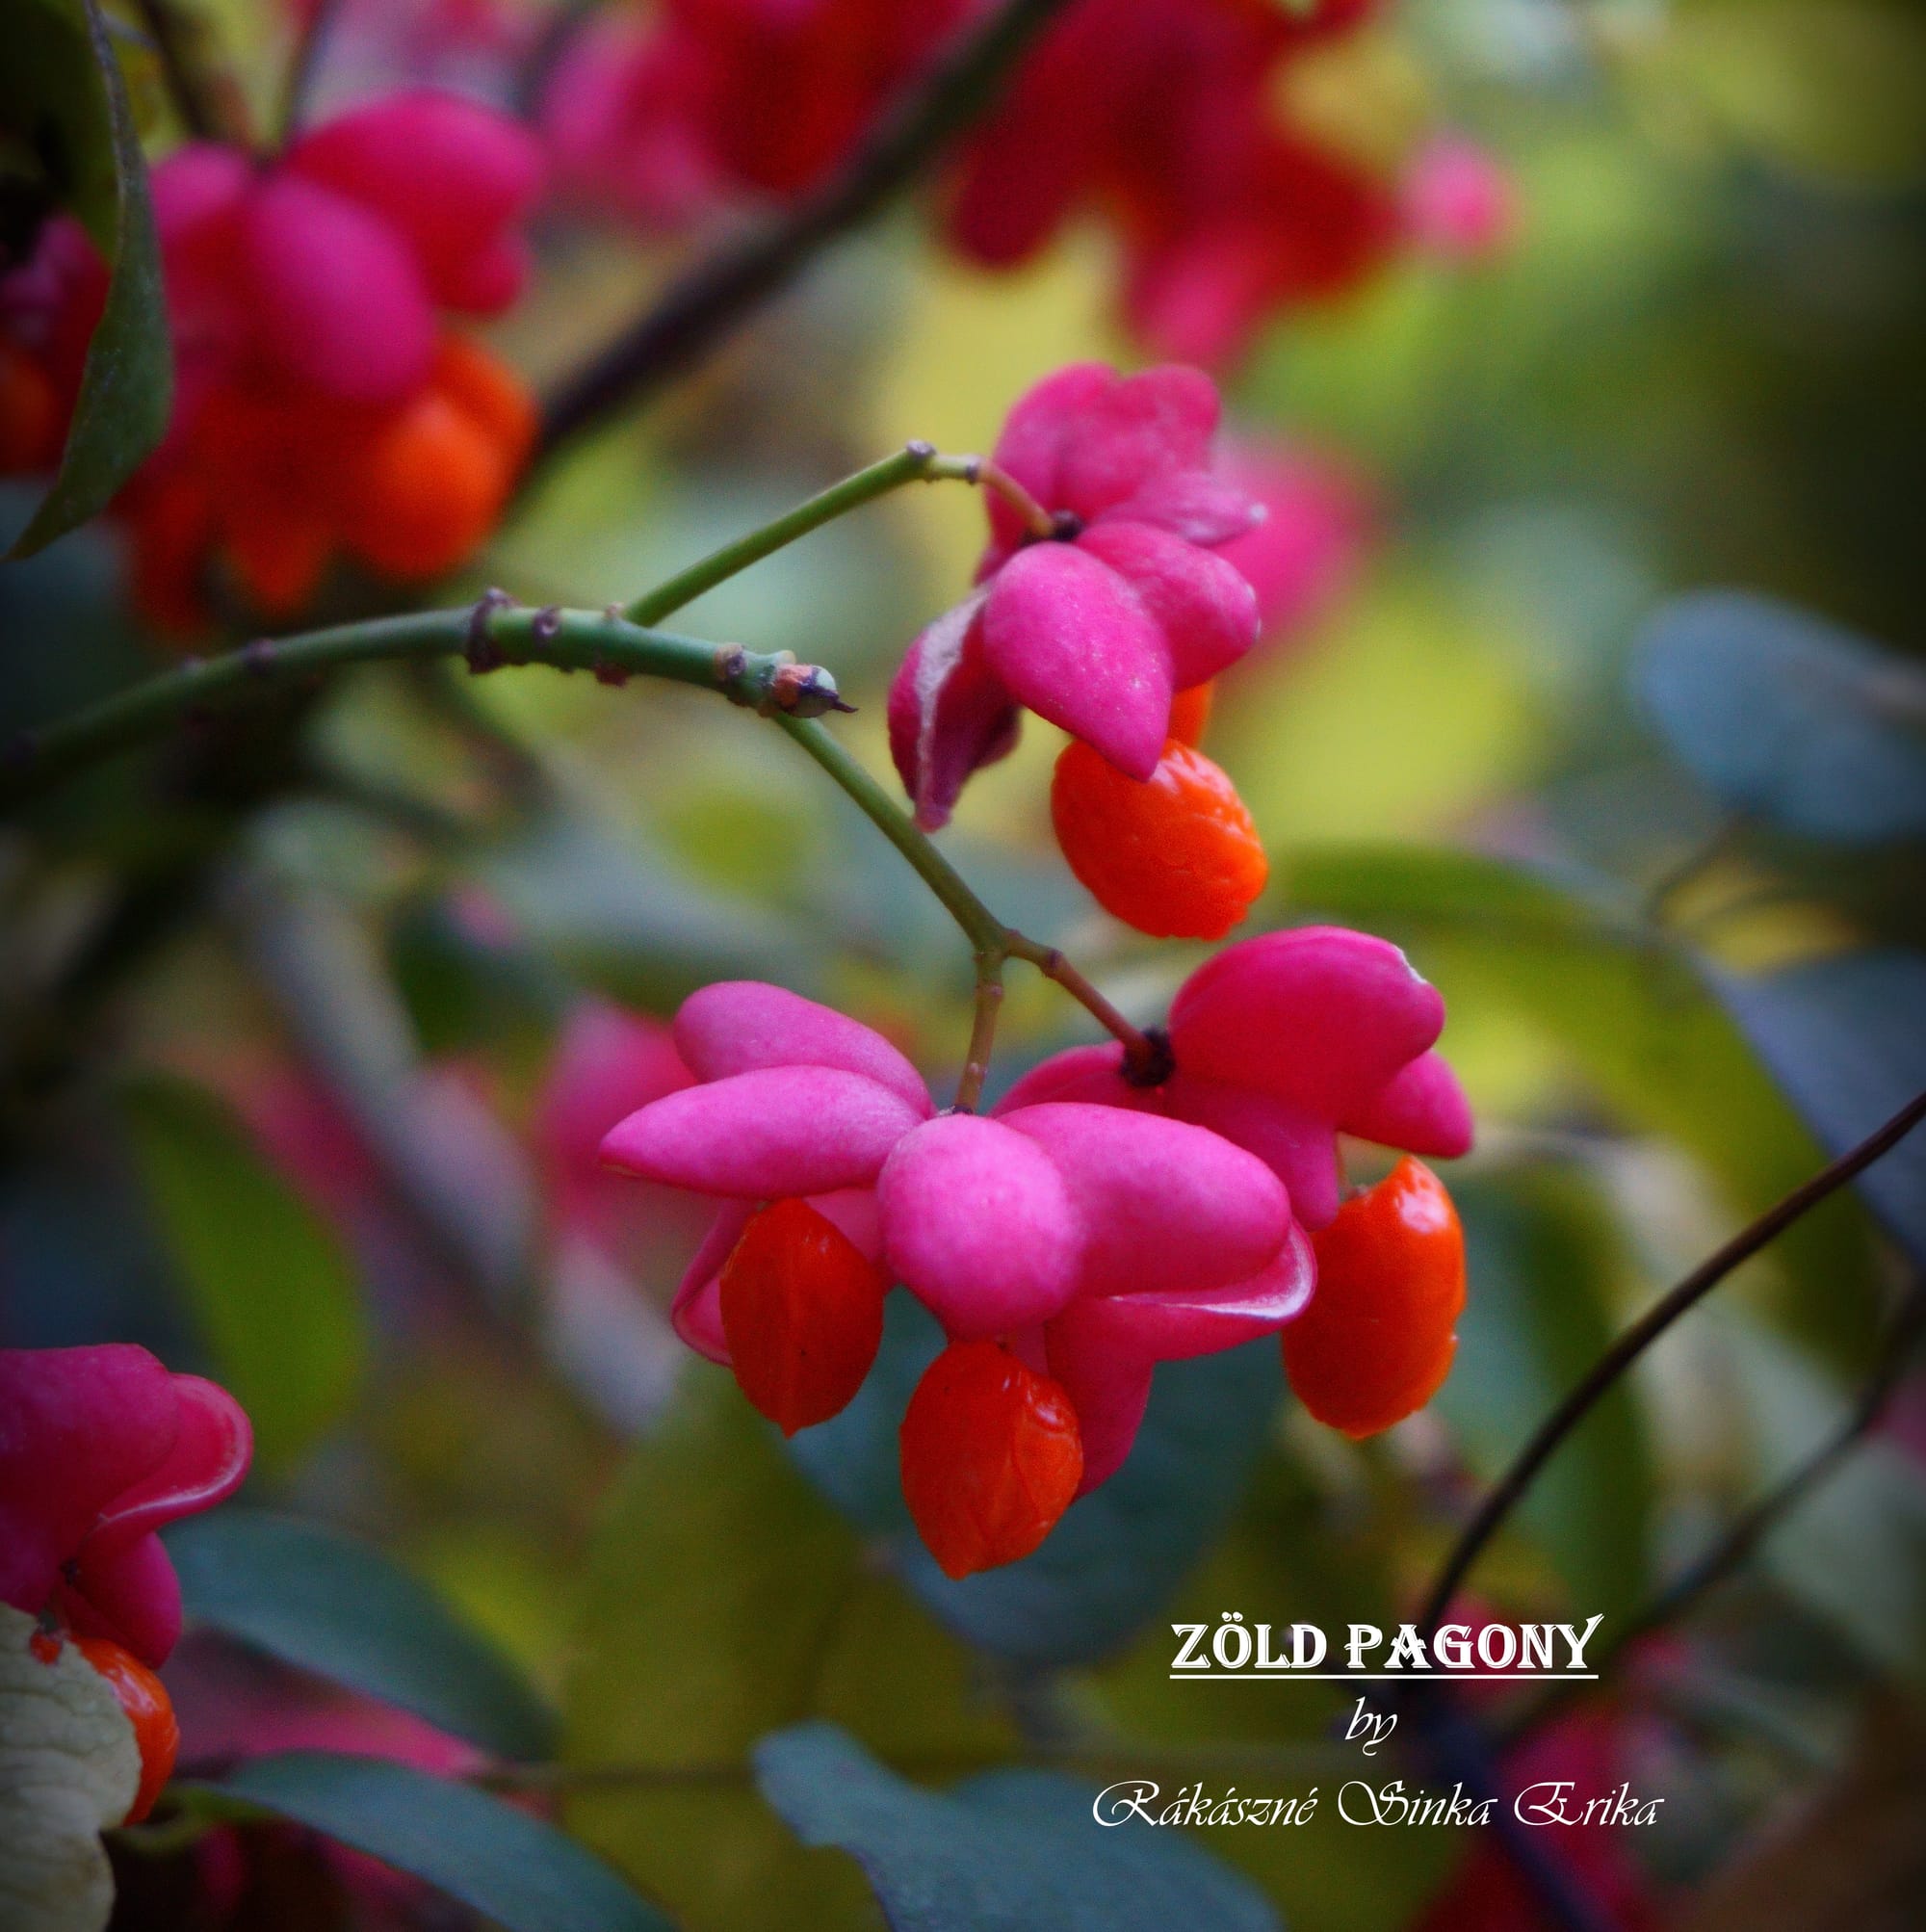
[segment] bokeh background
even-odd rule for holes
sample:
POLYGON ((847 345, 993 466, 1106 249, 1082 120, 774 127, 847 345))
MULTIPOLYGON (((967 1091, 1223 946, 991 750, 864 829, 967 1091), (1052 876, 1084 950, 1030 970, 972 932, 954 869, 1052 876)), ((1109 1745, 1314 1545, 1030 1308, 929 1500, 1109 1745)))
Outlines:
MULTIPOLYGON (((1829 729, 1827 684, 1740 654, 1661 732, 1634 669, 1636 640, 1680 591, 1741 586, 1858 632, 1889 656, 1869 714, 1918 744, 1926 310, 1926 21, 1914 6, 1843 0, 1407 0, 1300 76, 1301 109, 1339 142, 1392 152, 1441 122, 1475 138, 1511 184, 1507 233, 1472 257, 1413 248, 1345 296, 1279 319, 1225 382, 1231 432, 1289 476, 1312 561, 1290 616, 1221 685, 1210 744, 1257 816, 1275 881, 1248 929, 1322 915, 1396 938, 1450 1004, 1445 1045, 1478 1105, 1480 1149, 1449 1173, 1472 1240, 1458 1367, 1433 1409, 1380 1442, 1349 1447, 1288 1407, 1269 1347, 1167 1370, 1137 1460, 1026 1565, 956 1589, 916 1562, 891 1511, 888 1391, 785 1449, 718 1372, 684 1357, 663 1313, 696 1232, 675 1200, 594 1173, 596 1135, 664 1078, 662 1019, 708 979, 764 976, 860 1013, 943 1081, 968 1037, 969 958, 895 853, 775 731, 697 692, 525 673, 365 671, 328 688, 258 782, 231 721, 231 797, 170 788, 177 744, 91 772, 0 831, 0 1333, 11 1346, 135 1340, 234 1389, 260 1437, 248 1501, 352 1531, 429 1583, 512 1659, 560 1713, 559 1762, 636 1775, 554 1781, 560 1816, 690 1927, 860 1926, 877 1910, 846 1858, 802 1848, 740 1768, 768 1731, 821 1715, 925 1782, 1002 1762, 1286 1792, 1351 1774, 1328 1732, 1342 1687, 1168 1684, 1172 1620, 1394 1621, 1486 1480, 1637 1308, 1926 1083, 1919 837, 1816 837, 1810 816, 1720 796, 1721 749, 1778 727, 1750 697, 1829 729)), ((1615 1923, 1768 1927, 1916 1923, 1926 1803, 1926 1391, 1910 1372, 1868 1438, 1685 1615, 1626 1648, 1601 1692, 1550 1712, 1480 1704, 1495 1762, 1664 1797, 1659 1823, 1563 1848, 1615 1923)), ((910 204, 841 246, 672 391, 571 443, 455 587, 599 609, 911 436, 979 450, 1024 387, 1068 359, 1141 360, 1114 320, 1114 245, 1089 222, 1012 275, 959 265, 910 204)), ((1492 1614, 1628 1618, 1846 1419, 1921 1250, 1919 1157, 1900 1155, 1873 1206, 1844 1195, 1811 1215, 1660 1344, 1567 1446, 1473 1581, 1492 1614)), ((908 638, 967 581, 982 513, 967 489, 899 493, 711 593, 677 624, 829 666, 860 709, 838 735, 886 773, 881 693, 908 638)), ((1326 1811, 1308 1830, 1206 1834, 1302 1932, 1555 1923, 1460 1833, 1348 1829, 1326 1811)), ((1153 1018, 1200 953, 1138 939, 1097 912, 1054 850, 1046 796, 1058 735, 1031 720, 1019 752, 970 789, 945 847, 1005 918, 1064 945, 1130 1012, 1153 1018)), ((0 573, 5 713, 30 723, 167 661, 127 611, 114 531, 94 526, 0 573)), ((210 1631, 169 1665, 193 1763, 393 1727, 439 1768, 469 1768, 458 1747, 210 1631)), ((218 1894, 193 1859, 122 1861, 122 1923, 447 1924, 450 1908, 285 1841, 218 1894)), ((538 389, 558 379, 689 252, 549 209, 536 290, 493 339, 538 389)), ((1054 988, 1016 975, 993 1083, 1086 1031, 1054 988)), ((288 40, 278 13, 227 0, 204 11, 247 87, 269 92, 288 40)), ((351 101, 393 70, 376 8, 347 8, 316 100, 351 101)), ((928 1342, 903 1312, 888 1343, 898 1397, 928 1342)), ((315 614, 382 608, 364 585, 332 584, 315 614)))

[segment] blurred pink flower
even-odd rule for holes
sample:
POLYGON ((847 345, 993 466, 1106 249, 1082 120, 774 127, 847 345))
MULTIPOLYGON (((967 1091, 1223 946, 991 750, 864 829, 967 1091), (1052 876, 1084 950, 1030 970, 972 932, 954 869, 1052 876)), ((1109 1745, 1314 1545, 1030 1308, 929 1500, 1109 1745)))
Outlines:
POLYGON ((80 1634, 110 1637, 152 1665, 164 1661, 181 1633, 179 1582, 156 1531, 170 1522, 210 1507, 238 1488, 251 1458, 252 1437, 247 1415, 227 1392, 196 1376, 172 1374, 145 1349, 124 1344, 45 1350, 0 1350, 0 1600, 33 1616, 52 1607, 80 1634))
POLYGON ((889 692, 892 756, 924 827, 943 825, 970 772, 1008 751, 1024 706, 1084 741, 1132 777, 1148 779, 1165 744, 1173 692, 1206 681, 1249 650, 1259 631, 1256 593, 1218 548, 1250 531, 1262 508, 1212 465, 1219 404, 1214 384, 1199 372, 1171 365, 1125 378, 1100 363, 1068 366, 1031 388, 1011 409, 992 458, 1056 519, 1053 538, 1028 529, 1004 496, 985 490, 992 534, 972 596, 928 626, 912 644, 889 692))
POLYGON ((963 253, 993 267, 1029 260, 1080 211, 1099 212, 1118 229, 1126 270, 1123 308, 1130 325, 1159 354, 1214 365, 1240 354, 1260 327, 1283 308, 1340 293, 1363 278, 1394 246, 1399 226, 1393 197, 1370 173, 1293 134, 1278 112, 1279 77, 1306 46, 1347 31, 1374 9, 1374 0, 1343 0, 1297 11, 1269 0, 1086 0, 1067 9, 1018 71, 1002 101, 965 145, 947 211, 950 239, 963 253))
POLYGON ((647 230, 674 230, 725 200, 730 184, 700 121, 708 82, 700 45, 690 37, 633 13, 612 12, 590 21, 573 37, 557 63, 542 99, 541 121, 560 193, 575 204, 632 220, 647 230))
POLYGON ((228 379, 237 363, 251 363, 343 402, 391 404, 422 386, 434 357, 437 309, 497 314, 519 295, 528 267, 517 226, 540 189, 543 161, 532 137, 506 117, 459 96, 426 89, 401 93, 329 120, 298 139, 279 165, 263 170, 238 149, 191 142, 155 168, 152 185, 166 265, 170 316, 198 376, 182 400, 196 403, 215 371, 228 379))
POLYGON ((1156 1086, 1134 1085, 1124 1077, 1120 1046, 1076 1047, 1041 1063, 1016 1084, 999 1107, 999 1115, 1053 1101, 1091 1102, 1192 1121, 1257 1156, 1286 1184, 1298 1220, 1314 1232, 1334 1218, 1340 1201, 1340 1133, 1422 1155, 1451 1159, 1470 1150, 1473 1130, 1469 1106, 1448 1065, 1433 1048, 1445 1018, 1443 1000, 1390 942, 1344 928, 1319 927, 1267 934, 1225 948, 1189 977, 1173 1001, 1168 1030, 1171 1070, 1156 1086))
POLYGON ((541 103, 540 119, 563 185, 578 197, 656 225, 673 225, 724 197, 794 196, 815 185, 843 161, 895 91, 923 68, 976 0, 668 0, 653 13, 619 12, 584 29, 558 63, 541 103))
POLYGON ((530 1136, 547 1199, 551 1225, 556 1231, 591 1240, 614 1256, 633 1238, 638 1225, 636 1187, 612 1176, 599 1155, 609 1123, 694 1083, 677 1052, 671 1028, 655 1019, 592 998, 577 1004, 563 1023, 531 1119, 530 1136))
MULTIPOLYGON (((1504 1755, 1500 1766, 1507 1796, 1563 1781, 1563 1809, 1580 1815, 1587 1798, 1609 1798, 1630 1775, 1629 1726, 1621 1711, 1606 1710, 1584 1710, 1550 1721, 1504 1755)), ((1662 1897, 1630 1850, 1624 1830, 1602 1819, 1589 1823, 1543 1824, 1531 1836, 1544 1856, 1561 1863, 1574 1885, 1617 1932, 1653 1932, 1666 1919, 1662 1897)), ((1413 1922, 1412 1932, 1538 1932, 1547 1923, 1541 1903, 1500 1845, 1477 1844, 1445 1886, 1413 1922)), ((1553 1794, 1543 1788, 1531 1793, 1531 1802, 1549 1802, 1553 1794)))
POLYGON ((1460 136, 1446 134, 1429 143, 1412 163, 1402 188, 1406 222, 1418 244, 1439 255, 1454 260, 1480 261, 1503 252, 1515 239, 1519 221, 1517 194, 1511 177, 1485 149, 1460 136))
MULTIPOLYGON (((462 1779, 488 1768, 488 1754, 401 1709, 337 1686, 242 1648, 210 1632, 191 1632, 169 1665, 168 1685, 181 1728, 182 1765, 223 1765, 285 1752, 318 1751, 386 1760, 446 1779, 462 1779)), ((315 1839, 312 1852, 353 1899, 356 1927, 417 1924, 427 1889, 422 1882, 325 1838, 315 1839)), ((199 1841, 200 1881, 213 1905, 237 1903, 248 1886, 249 1865, 262 1849, 258 1826, 245 1834, 223 1826, 199 1841)))
POLYGON ((1219 547, 1217 554, 1246 577, 1257 596, 1263 645, 1296 640, 1349 589, 1372 536, 1372 509, 1363 483, 1337 461, 1299 449, 1237 440, 1226 447, 1220 472, 1263 507, 1263 519, 1219 547))

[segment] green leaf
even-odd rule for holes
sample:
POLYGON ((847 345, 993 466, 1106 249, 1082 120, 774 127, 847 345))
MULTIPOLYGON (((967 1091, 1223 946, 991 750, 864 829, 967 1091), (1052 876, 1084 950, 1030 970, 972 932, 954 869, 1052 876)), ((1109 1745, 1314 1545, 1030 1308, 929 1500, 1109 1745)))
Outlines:
POLYGON ((510 1932, 673 1932, 669 1920, 637 1896, 600 1861, 549 1824, 486 1793, 391 1762, 314 1752, 296 1752, 249 1761, 216 1786, 186 1786, 183 1794, 189 1804, 205 1801, 227 1813, 256 1808, 308 1827, 424 1881, 510 1932))
POLYGON ((750 1788, 748 1752, 767 1732, 816 1713, 836 1718, 884 1754, 950 1755, 1008 1749, 1010 1732, 973 1696, 969 1659, 879 1568, 781 1455, 775 1432, 749 1408, 728 1375, 695 1366, 663 1426, 637 1449, 609 1505, 594 1547, 564 1701, 564 1762, 584 1768, 618 1762, 662 1774, 659 1782, 584 1790, 569 1799, 567 1821, 696 1932, 771 1932, 862 1919, 862 1887, 840 1859, 800 1849, 750 1788))
POLYGON ((8 554, 28 557, 102 510, 160 441, 171 407, 172 376, 159 245, 143 158, 124 83, 96 0, 57 7, 52 0, 13 0, 6 26, 42 46, 63 30, 79 36, 91 66, 91 91, 80 95, 69 86, 47 97, 52 119, 44 125, 65 139, 74 160, 64 191, 108 254, 113 270, 103 311, 91 342, 61 468, 49 491, 8 554), (111 234, 106 231, 92 161, 97 128, 103 120, 111 140, 114 192, 111 234))
POLYGON ((943 1623, 975 1647, 1030 1666, 1088 1661, 1118 1650, 1158 1612, 1233 1515, 1283 1386, 1276 1345, 1262 1342, 1201 1360, 1162 1365, 1132 1453, 1119 1474, 1073 1506, 1038 1551, 1021 1562, 955 1581, 943 1574, 909 1524, 898 1475, 898 1429, 916 1381, 943 1345, 936 1323, 905 1293, 892 1296, 882 1353, 858 1396, 837 1418, 790 1441, 789 1451, 820 1489, 868 1534, 887 1538, 897 1571, 943 1623))
MULTIPOLYGON (((1481 1476, 1495 1478, 1544 1417, 1582 1377, 1608 1345, 1614 1330, 1607 1310, 1617 1244, 1608 1217, 1575 1176, 1541 1172, 1501 1185, 1466 1179, 1453 1184, 1468 1243, 1469 1294, 1455 1364, 1436 1404, 1460 1436, 1481 1476)), ((1534 1486, 1522 1513, 1564 1578, 1574 1608, 1603 1611, 1610 1626, 1645 1594, 1653 1491, 1650 1449, 1632 1388, 1623 1379, 1564 1444, 1534 1486)))
POLYGON ((1731 809, 1760 817, 1814 838, 1856 844, 1926 837, 1926 676, 1906 660, 1833 624, 1772 599, 1737 592, 1706 592, 1676 599, 1656 612, 1644 626, 1633 669, 1637 692, 1679 759, 1731 809))
MULTIPOLYGON (((1671 1137, 1697 1158, 1740 1223, 1756 1216, 1820 1169, 1826 1155, 1688 959, 1660 936, 1522 866, 1463 851, 1369 846, 1318 849, 1275 858, 1296 906, 1380 932, 1408 948, 1415 966, 1444 991, 1452 1017, 1443 1042, 1449 1053, 1454 1032, 1497 1014, 1544 1037, 1627 1127, 1671 1137)), ((1791 1287, 1782 1312, 1816 1342, 1845 1359, 1862 1352, 1877 1323, 1878 1293, 1871 1228, 1858 1203, 1842 1195, 1807 1216, 1773 1244, 1772 1259, 1791 1287)))
POLYGON ((1213 1932, 1275 1932, 1280 1920, 1257 1889, 1175 1830, 1156 1830, 1136 1817, 1106 1828, 1093 1817, 1094 1790, 1053 1773, 1018 1770, 984 1773, 941 1793, 919 1789, 873 1761, 846 1735, 827 1724, 806 1724, 766 1738, 756 1751, 757 1777, 766 1795, 807 1844, 839 1846, 861 1864, 895 1932, 1165 1932, 1177 1926, 1210 1926, 1213 1932))
POLYGON ((172 1526, 165 1540, 180 1577, 188 1616, 286 1662, 418 1715, 437 1728, 509 1759, 541 1759, 551 1752, 555 1720, 511 1662, 454 1613, 432 1590, 374 1548, 326 1526, 264 1512, 231 1507, 172 1526))
MULTIPOLYGON (((1715 983, 1727 1005, 1826 1146, 1836 1155, 1857 1144, 1926 1087, 1926 956, 1902 951, 1859 952, 1823 959, 1751 980, 1723 975, 1715 983)), ((1917 1128, 1859 1179, 1856 1187, 1917 1264, 1926 1267, 1926 1128, 1917 1128)))
POLYGON ((367 1344, 353 1275, 337 1241, 315 1214, 262 1161, 224 1104, 181 1081, 142 1081, 125 1094, 125 1115, 150 1204, 221 1380, 247 1408, 255 1430, 258 1458, 268 1468, 285 1467, 310 1447, 351 1405, 361 1374, 367 1344))

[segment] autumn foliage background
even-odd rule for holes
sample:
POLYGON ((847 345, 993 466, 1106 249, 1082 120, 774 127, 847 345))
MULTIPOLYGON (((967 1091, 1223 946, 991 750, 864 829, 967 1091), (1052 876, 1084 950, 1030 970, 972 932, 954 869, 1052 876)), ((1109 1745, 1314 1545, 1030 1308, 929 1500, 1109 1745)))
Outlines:
MULTIPOLYGON (((366 172, 320 144, 248 178, 256 255, 172 275, 174 434, 103 515, 0 570, 0 739, 250 637, 482 594, 601 611, 909 438, 983 451, 1018 395, 1067 362, 1200 362, 1223 382, 1232 463, 1272 516, 1249 561, 1265 638, 1218 686, 1208 744, 1250 808, 1271 873, 1244 933, 1322 919, 1391 937, 1443 992, 1480 1145, 1445 1172, 1470 1236, 1471 1295, 1452 1378, 1421 1417, 1362 1447, 1318 1430, 1282 1396, 1272 1343, 1165 1369, 1132 1462, 1024 1564, 954 1585, 913 1551, 895 1493, 895 1423, 933 1343, 898 1294, 875 1381, 843 1418, 784 1444, 665 1321, 704 1217, 594 1162, 610 1125, 682 1079, 664 1022, 702 983, 766 978, 863 1018, 943 1084, 970 1036, 968 950, 900 858, 775 730, 706 693, 656 682, 388 664, 204 718, 16 806, 0 831, 0 1345, 138 1343, 233 1390, 258 1443, 242 1501, 182 1529, 190 1634, 166 1670, 197 1780, 287 1749, 353 1750, 520 1793, 689 1928, 871 1925, 879 1909, 850 1858, 798 1841, 796 1783, 853 1788, 882 1764, 930 1787, 1006 1767, 1285 1792, 1356 1774, 1329 1731, 1343 1686, 1170 1684, 1171 1621, 1396 1622, 1525 1435, 1655 1292, 1926 1086, 1919 450, 1926 447, 1926 30, 1898 0, 1430 0, 1298 8, 1278 0, 1079 0, 886 204, 818 243, 732 326, 607 359, 681 275, 819 205, 978 6, 182 4, 161 9, 213 110, 271 130, 306 31, 305 125, 425 86, 489 104, 488 195, 407 193, 418 129, 366 172), (316 183, 409 232, 420 289, 372 242, 339 242, 316 183), (814 1718, 788 1774, 748 1769, 761 1740, 814 1718)), ((1472 1580, 1468 1613, 1628 1624, 1877 1393, 1864 1437, 1715 1584, 1619 1653, 1600 1689, 1558 1708, 1468 1699, 1481 1775, 1664 1795, 1652 1830, 1544 1835, 1601 1923, 1725 1928, 1909 1922, 1926 1780, 1926 1397, 1907 1353, 1926 1244, 1926 1156, 1911 1142, 1795 1227, 1655 1346, 1561 1449, 1472 1580)), ((859 710, 835 731, 887 778, 886 687, 912 637, 965 592, 983 531, 975 491, 919 483, 779 553, 676 615, 674 627, 825 666, 859 710)), ((1501 1851, 1442 1831, 1359 1831, 1327 1810, 1311 1829, 1200 1833, 1096 1923, 1159 1925, 1157 1882, 1204 1922, 1354 1932, 1567 1923, 1501 1851)), ((0 527, 11 539, 40 501, 106 283, 77 226, 49 246, 40 222, 112 209, 112 157, 63 170, 0 149, 0 527)), ((975 777, 942 841, 983 898, 1147 1021, 1206 953, 1108 920, 1064 867, 1048 811, 1059 734, 1032 718, 1015 753, 975 777)), ((461 1908, 295 1828, 225 1824, 172 1856, 115 1851, 123 1927, 429 1924, 461 1908)), ((1027 1924, 1084 1885, 1074 1805, 1056 1840, 899 1820, 899 1856, 997 1864, 1027 1924)), ((107 11, 164 224, 202 191, 146 7, 107 11)), ((1054 986, 1012 975, 992 1088, 1092 1031, 1054 986)), ((22 62, 0 91, 7 127, 59 72, 22 62)))

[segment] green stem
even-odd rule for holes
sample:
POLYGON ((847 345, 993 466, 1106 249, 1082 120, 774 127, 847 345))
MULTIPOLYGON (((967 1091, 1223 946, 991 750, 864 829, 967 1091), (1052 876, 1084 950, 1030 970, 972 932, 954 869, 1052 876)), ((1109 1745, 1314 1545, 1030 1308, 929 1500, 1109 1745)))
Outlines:
MULTIPOLYGON (((977 1035, 985 1026, 984 984, 1000 976, 1002 962, 1011 956, 1025 959, 1077 1000, 1125 1047, 1127 1063, 1133 1073, 1153 1077, 1164 1053, 1159 1040, 1138 1029, 1054 948, 1031 939, 998 920, 927 836, 874 779, 820 722, 778 714, 777 721, 822 768, 908 860, 968 937, 976 953, 978 977, 977 1035)), ((993 1008, 987 1024, 994 1027, 993 1008)))
POLYGON ((927 441, 912 441, 899 451, 849 476, 771 521, 724 545, 632 601, 623 612, 631 623, 646 626, 657 624, 718 584, 826 524, 912 482, 960 481, 995 490, 1012 503, 1034 535, 1047 537, 1053 530, 1050 514, 1012 477, 976 456, 943 456, 927 441))
POLYGON ((182 665, 37 731, 24 732, 0 750, 0 807, 33 796, 76 769, 148 739, 213 707, 367 663, 465 657, 478 671, 508 664, 545 664, 561 670, 586 670, 612 683, 643 674, 713 689, 752 707, 770 701, 789 658, 644 629, 607 613, 500 608, 410 614, 252 643, 236 652, 182 665))
POLYGON ((1058 953, 1004 926, 883 787, 815 718, 787 707, 812 692, 818 709, 834 696, 834 683, 819 670, 798 668, 787 653, 764 654, 641 627, 618 614, 515 608, 493 593, 476 608, 410 614, 251 643, 240 650, 181 666, 0 747, 0 810, 31 798, 74 770, 255 692, 311 681, 357 664, 463 657, 477 673, 508 665, 543 664, 564 671, 586 670, 612 684, 640 674, 704 687, 772 717, 891 841, 962 929, 976 953, 979 988, 977 1021, 962 1104, 975 1105, 994 1020, 985 985, 997 984, 1004 959, 1021 956, 1063 987, 1125 1045, 1131 1068, 1146 1076, 1155 1069, 1159 1050, 1058 953))

